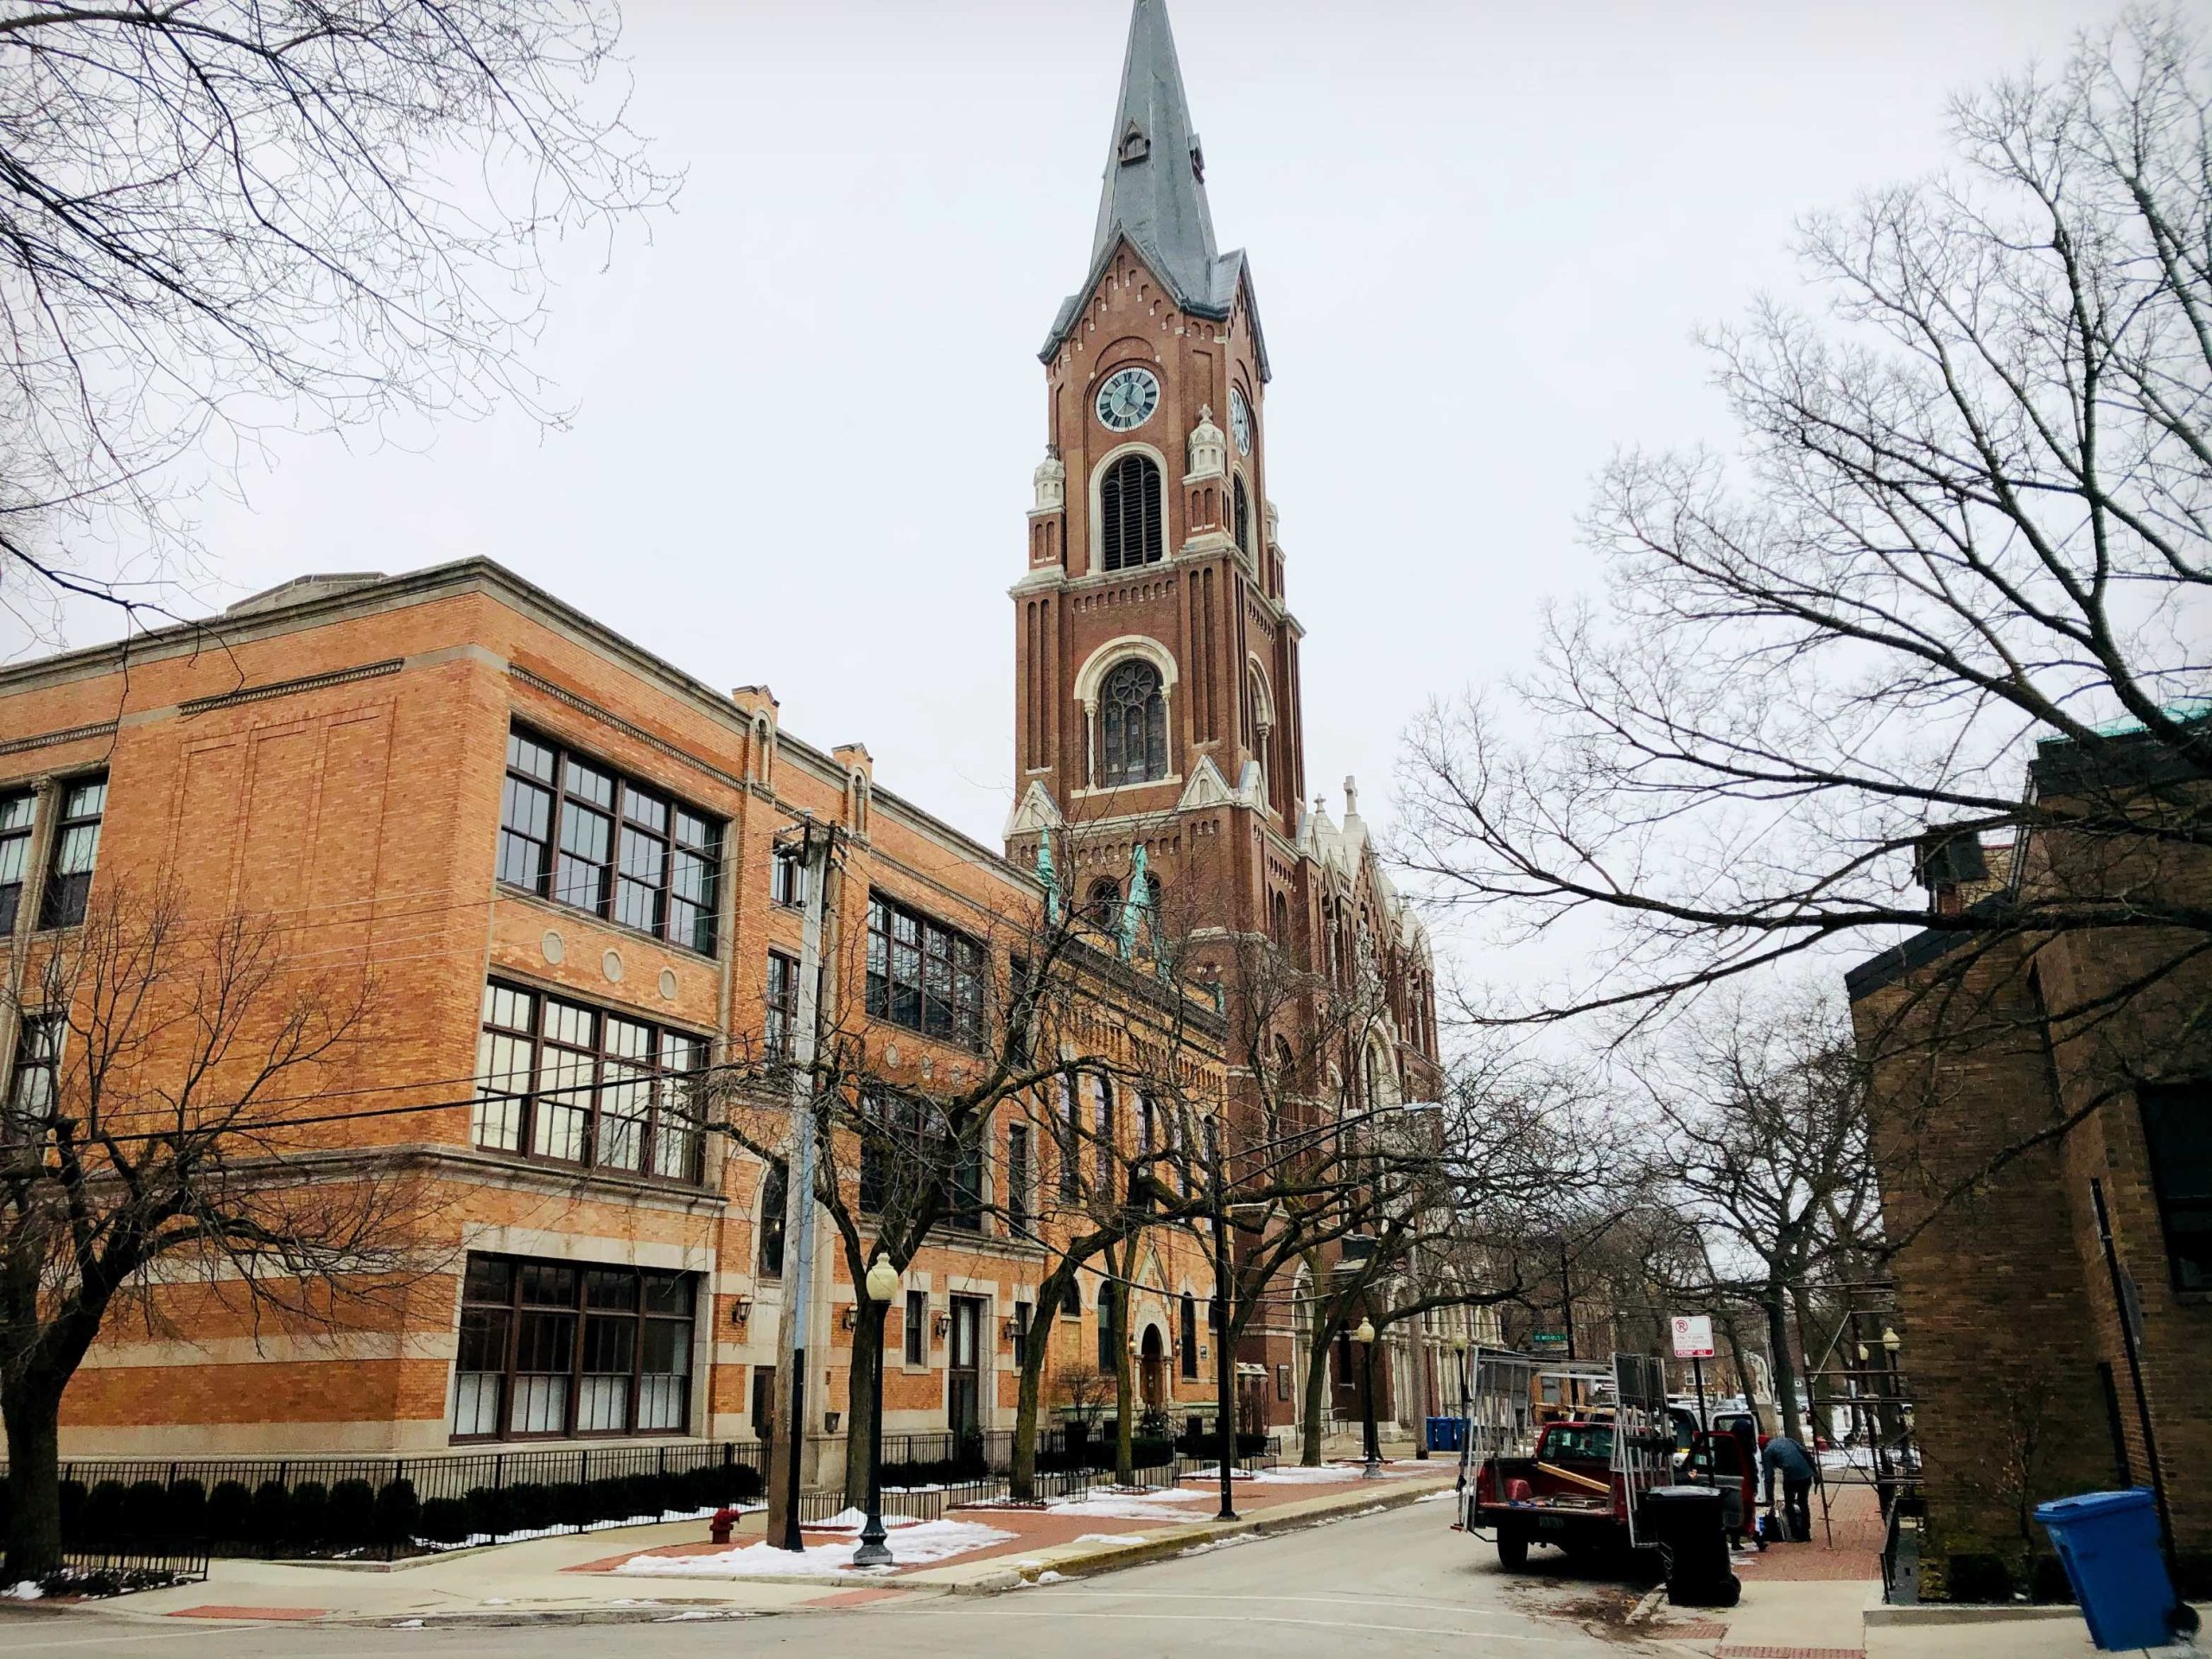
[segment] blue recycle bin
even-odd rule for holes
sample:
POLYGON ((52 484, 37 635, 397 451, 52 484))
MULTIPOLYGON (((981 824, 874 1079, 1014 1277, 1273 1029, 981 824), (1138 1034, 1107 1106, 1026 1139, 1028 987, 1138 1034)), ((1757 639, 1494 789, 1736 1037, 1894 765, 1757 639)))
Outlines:
POLYGON ((1464 1427, 1463 1420, 1456 1417, 1430 1417, 1426 1419, 1427 1445, 1431 1452, 1458 1452, 1461 1449, 1464 1427))
POLYGON ((2171 1640, 2177 1599, 2165 1568, 2153 1495, 2148 1488, 2090 1493, 2042 1503, 2035 1511, 2063 1562, 2095 1645, 2105 1650, 2128 1650, 2160 1646, 2171 1640))

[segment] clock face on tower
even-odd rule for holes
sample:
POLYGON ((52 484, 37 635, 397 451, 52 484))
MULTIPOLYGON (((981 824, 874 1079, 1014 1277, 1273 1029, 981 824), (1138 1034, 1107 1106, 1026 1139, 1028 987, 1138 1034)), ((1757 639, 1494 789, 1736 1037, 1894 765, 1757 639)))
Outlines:
POLYGON ((1233 436, 1239 453, 1249 456, 1251 453, 1253 424, 1251 411, 1240 389, 1232 387, 1230 395, 1230 423, 1233 436))
POLYGON ((1158 407, 1160 390, 1156 378, 1147 369, 1132 365, 1116 372, 1101 385, 1096 399, 1096 410, 1100 423, 1113 431, 1128 431, 1146 423, 1158 407))

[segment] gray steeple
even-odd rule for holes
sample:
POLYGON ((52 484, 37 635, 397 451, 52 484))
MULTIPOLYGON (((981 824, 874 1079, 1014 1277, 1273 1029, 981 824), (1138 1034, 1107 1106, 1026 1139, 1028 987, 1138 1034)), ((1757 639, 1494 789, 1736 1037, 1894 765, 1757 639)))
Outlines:
POLYGON ((1128 234, 1158 274, 1180 296, 1210 297, 1217 248, 1203 179, 1203 162, 1190 116, 1164 0, 1135 0, 1118 103, 1109 140, 1092 252, 1094 262, 1106 255, 1117 232, 1128 234))
POLYGON ((1049 361, 1069 332, 1122 237, 1126 235, 1181 309, 1217 319, 1230 315, 1244 269, 1243 252, 1218 253, 1204 181, 1204 160, 1190 115, 1164 0, 1135 0, 1106 162, 1089 274, 1083 289, 1063 303, 1040 357, 1049 361))

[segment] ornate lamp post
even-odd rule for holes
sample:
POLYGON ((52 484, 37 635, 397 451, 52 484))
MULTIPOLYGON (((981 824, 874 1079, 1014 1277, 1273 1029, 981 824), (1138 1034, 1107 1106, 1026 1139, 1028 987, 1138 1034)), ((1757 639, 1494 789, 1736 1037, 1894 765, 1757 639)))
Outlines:
MULTIPOLYGON (((867 1516, 854 1560, 855 1567, 889 1566, 893 1560, 881 1515, 881 1459, 884 1357, 880 1340, 872 1382, 867 1516)), ((887 1256, 878 1255, 865 1275, 865 1294, 878 1305, 887 1305, 897 1293, 899 1277, 887 1256)))
POLYGON ((1363 1446, 1365 1459, 1363 1476, 1369 1478, 1378 1478, 1380 1471, 1379 1440, 1375 1412, 1374 1387, 1374 1347, 1377 1334, 1370 1319, 1363 1317, 1352 1338, 1363 1345, 1364 1351, 1363 1375, 1363 1446))

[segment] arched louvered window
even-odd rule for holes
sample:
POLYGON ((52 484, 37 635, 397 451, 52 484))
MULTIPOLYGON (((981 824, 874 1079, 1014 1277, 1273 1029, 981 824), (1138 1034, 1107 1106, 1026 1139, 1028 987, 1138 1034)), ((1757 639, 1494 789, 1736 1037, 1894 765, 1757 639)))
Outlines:
POLYGON ((1147 454, 1129 454, 1115 462, 1107 471, 1100 488, 1102 565, 1107 572, 1160 562, 1162 556, 1161 479, 1159 468, 1147 454))
POLYGON ((1242 475, 1233 480, 1232 505, 1232 526, 1234 537, 1238 548, 1249 556, 1254 551, 1250 537, 1250 508, 1249 493, 1242 475))
POLYGON ((1111 930, 1119 926, 1122 895, 1118 883, 1112 877, 1102 876, 1091 881, 1086 895, 1085 912, 1090 919, 1102 928, 1111 930))
POLYGON ((1160 671, 1151 664, 1140 658, 1129 658, 1109 671, 1101 688, 1099 715, 1103 786, 1154 781, 1166 776, 1166 703, 1160 671))

